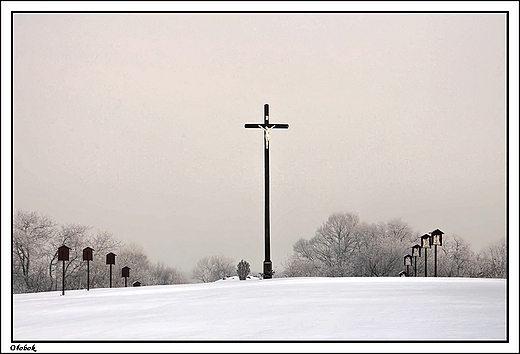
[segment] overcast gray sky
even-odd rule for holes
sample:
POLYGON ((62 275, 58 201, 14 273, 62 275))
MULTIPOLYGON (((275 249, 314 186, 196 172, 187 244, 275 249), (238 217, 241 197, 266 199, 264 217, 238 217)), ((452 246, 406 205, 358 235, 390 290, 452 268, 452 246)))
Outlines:
POLYGON ((263 121, 263 104, 269 103, 271 123, 290 123, 290 129, 271 132, 271 256, 276 271, 287 260, 296 239, 313 237, 316 230, 333 212, 355 212, 367 223, 401 218, 422 234, 440 228, 449 235, 460 235, 477 251, 506 237, 506 18, 504 14, 365 14, 345 13, 323 14, 161 14, 14 14, 13 34, 13 207, 52 216, 59 223, 80 223, 111 232, 124 242, 141 244, 152 261, 161 261, 188 272, 203 256, 219 254, 249 261, 253 271, 261 271, 264 252, 263 133, 259 130, 244 129, 244 124, 263 121))

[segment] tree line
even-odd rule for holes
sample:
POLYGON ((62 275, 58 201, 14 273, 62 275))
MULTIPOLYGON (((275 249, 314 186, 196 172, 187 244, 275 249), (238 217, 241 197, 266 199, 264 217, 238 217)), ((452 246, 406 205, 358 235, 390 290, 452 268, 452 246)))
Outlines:
MULTIPOLYGON (((66 289, 81 289, 86 288, 87 278, 87 265, 82 259, 84 247, 91 247, 94 251, 94 256, 89 265, 89 274, 90 288, 96 288, 109 287, 109 278, 105 255, 111 252, 116 253, 116 264, 130 267, 131 279, 139 280, 143 285, 161 285, 187 283, 187 277, 181 272, 161 262, 151 263, 141 246, 134 244, 125 244, 108 231, 101 231, 93 232, 91 227, 79 224, 70 224, 62 225, 55 222, 52 218, 32 212, 18 210, 13 214, 12 237, 12 293, 19 293, 49 291, 54 291, 61 288, 62 266, 58 260, 58 248, 63 245, 69 246, 69 261, 65 261, 65 279, 66 289)), ((113 275, 112 286, 117 288, 125 285, 118 270, 122 267, 117 267, 113 275)))
MULTIPOLYGON (((333 213, 317 230, 314 236, 309 239, 300 238, 293 246, 293 253, 284 266, 284 276, 290 277, 315 276, 336 277, 369 277, 396 276, 405 269, 403 259, 406 254, 411 253, 411 247, 416 244, 420 244, 420 233, 416 232, 405 222, 400 219, 393 219, 385 223, 372 223, 362 222, 356 213, 348 212, 346 213, 333 213)), ((462 237, 455 235, 450 236, 444 235, 442 247, 438 247, 437 264, 438 277, 472 277, 507 278, 507 252, 505 239, 493 244, 478 253, 471 250, 470 246, 462 237)), ((424 276, 424 268, 425 258, 423 253, 422 257, 417 257, 417 276, 424 276)), ((428 252, 428 268, 433 269, 433 252, 428 252)))
MULTIPOLYGON (((144 285, 163 285, 188 283, 194 280, 200 282, 211 282, 244 272, 245 262, 249 273, 249 264, 244 261, 236 265, 232 258, 222 255, 205 256, 193 267, 190 278, 182 272, 161 262, 151 263, 141 246, 134 244, 127 245, 107 231, 93 231, 91 227, 78 224, 59 225, 52 218, 32 212, 18 210, 13 214, 12 237, 12 293, 56 291, 61 287, 62 265, 58 260, 58 248, 64 244, 70 248, 69 261, 65 262, 65 282, 67 290, 86 288, 86 263, 82 259, 82 252, 85 247, 91 247, 95 253, 94 259, 89 263, 90 288, 109 287, 109 277, 104 255, 112 252, 116 254, 116 264, 130 267, 131 280, 138 280, 144 285)), ((293 253, 274 277, 364 277, 397 276, 399 272, 405 270, 402 257, 411 251, 411 246, 420 243, 420 233, 415 231, 405 222, 400 219, 393 219, 387 222, 372 223, 362 222, 356 212, 332 213, 310 239, 301 238, 293 244, 293 253)), ((443 246, 438 248, 438 277, 474 277, 507 278, 507 248, 504 240, 491 245, 478 253, 473 252, 468 244, 462 237, 455 235, 444 235, 443 246)), ((416 258, 418 276, 424 276, 424 256, 416 258)), ((113 276, 112 287, 125 286, 117 270, 113 276)), ((433 261, 432 252, 428 254, 428 268, 432 269, 433 261)))

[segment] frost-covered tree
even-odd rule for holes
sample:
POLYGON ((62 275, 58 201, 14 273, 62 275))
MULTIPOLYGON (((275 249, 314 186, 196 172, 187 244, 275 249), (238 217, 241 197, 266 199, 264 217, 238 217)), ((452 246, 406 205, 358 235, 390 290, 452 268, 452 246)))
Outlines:
POLYGON ((315 255, 314 249, 310 241, 300 238, 293 246, 293 253, 285 265, 283 275, 289 277, 313 277, 322 275, 322 265, 315 255))
MULTIPOLYGON (((471 249, 469 244, 461 237, 457 235, 451 236, 447 235, 443 239, 443 246, 438 246, 437 250, 438 254, 437 266, 438 268, 438 276, 445 277, 478 277, 476 262, 476 256, 471 249)), ((434 264, 434 252, 432 248, 432 258, 431 263, 434 264)))
POLYGON ((58 225, 52 218, 32 212, 17 210, 13 215, 12 234, 12 255, 13 293, 18 293, 48 291, 61 289, 63 273, 63 265, 65 265, 65 286, 67 290, 86 288, 87 280, 87 265, 83 258, 83 248, 88 247, 93 248, 93 260, 89 262, 89 270, 90 288, 109 287, 109 272, 106 263, 106 254, 113 252, 117 254, 115 271, 113 275, 113 285, 118 286, 124 285, 124 281, 118 281, 121 275, 120 270, 125 264, 131 267, 130 277, 140 277, 141 282, 148 285, 163 284, 186 283, 187 279, 182 273, 173 268, 160 264, 154 265, 150 263, 146 254, 139 245, 125 245, 108 231, 98 231, 95 235, 91 231, 91 227, 79 224, 58 225), (58 248, 63 245, 69 247, 69 260, 64 262, 58 261, 58 248))
POLYGON ((315 236, 311 240, 311 244, 314 250, 314 255, 323 266, 323 270, 325 271, 327 276, 337 277, 348 276, 352 275, 355 253, 359 243, 357 226, 360 222, 358 215, 353 213, 333 213, 328 219, 316 232, 315 236))
POLYGON ((408 224, 400 219, 393 219, 385 223, 371 224, 367 223, 363 223, 358 227, 359 237, 359 250, 357 259, 355 276, 395 276, 402 270, 403 252, 413 241, 417 235, 408 224))
POLYGON ((57 227, 56 223, 52 218, 32 212, 18 210, 13 214, 12 237, 12 252, 13 292, 17 293, 22 292, 35 292, 49 290, 52 285, 47 276, 49 271, 47 260, 46 245, 55 235, 57 227))
POLYGON ((62 282, 63 270, 63 266, 65 266, 65 283, 66 289, 78 289, 86 287, 86 271, 81 271, 83 268, 82 254, 83 250, 89 243, 88 234, 91 227, 78 224, 68 224, 66 225, 60 225, 56 233, 54 238, 50 239, 46 244, 46 257, 49 268, 49 277, 52 284, 52 290, 57 290, 62 282), (70 248, 69 253, 69 260, 64 262, 58 261, 58 247, 65 245, 70 248))
POLYGON ((181 284, 188 283, 188 279, 183 273, 176 269, 172 267, 168 266, 163 262, 158 262, 152 267, 151 272, 152 278, 151 276, 150 284, 156 285, 160 285, 181 284))
POLYGON ((386 223, 372 224, 361 222, 356 213, 333 213, 322 226, 317 229, 315 236, 308 240, 301 238, 293 246, 293 253, 284 266, 284 276, 396 276, 402 269, 403 250, 419 235, 408 224, 400 219, 393 219, 386 223))
POLYGON ((221 255, 216 255, 212 256, 206 256, 199 260, 195 266, 192 271, 193 278, 202 282, 213 282, 236 273, 236 269, 231 258, 221 255))
POLYGON ((479 253, 477 262, 479 267, 479 274, 481 277, 492 278, 507 278, 507 247, 504 239, 489 246, 479 253))
POLYGON ((293 246, 294 253, 290 258, 283 273, 293 275, 298 274, 298 276, 329 276, 333 277, 352 276, 356 259, 356 252, 359 248, 359 235, 357 227, 360 223, 358 215, 353 213, 333 213, 317 230, 314 237, 309 240, 299 239, 293 246))
MULTIPOLYGON (((90 288, 100 288, 109 286, 109 272, 108 267, 106 264, 106 255, 111 252, 118 254, 117 252, 123 245, 122 241, 116 238, 113 234, 106 230, 102 232, 98 230, 96 234, 92 235, 89 239, 87 246, 93 248, 93 261, 91 261, 89 265, 90 281, 90 288)), ((86 265, 84 261, 82 270, 86 275, 86 265)), ((116 258, 116 264, 119 263, 117 257, 116 258)))
POLYGON ((144 284, 145 283, 152 278, 151 269, 151 264, 142 246, 134 243, 131 243, 120 248, 116 258, 117 270, 113 284, 117 284, 117 286, 124 286, 124 278, 121 277, 121 269, 126 266, 130 268, 128 282, 130 283, 137 280, 144 284))

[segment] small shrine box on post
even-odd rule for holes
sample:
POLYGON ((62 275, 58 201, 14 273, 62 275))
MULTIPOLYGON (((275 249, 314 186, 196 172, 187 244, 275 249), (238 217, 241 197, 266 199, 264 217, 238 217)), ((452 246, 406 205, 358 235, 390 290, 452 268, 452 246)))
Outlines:
POLYGON ((436 229, 430 233, 431 235, 431 244, 435 246, 434 251, 435 249, 434 268, 434 276, 437 277, 437 246, 442 246, 442 235, 445 233, 439 229, 436 229))
POLYGON ((62 245, 62 246, 58 248, 58 261, 62 261, 63 262, 62 281, 62 295, 65 295, 65 261, 69 261, 69 252, 70 248, 65 245, 62 245))
POLYGON ((83 261, 86 261, 87 263, 87 291, 89 291, 90 284, 89 281, 89 262, 93 260, 93 250, 91 247, 87 247, 83 249, 83 261))
POLYGON ((110 281, 109 286, 111 289, 112 285, 112 265, 116 264, 115 263, 115 254, 111 252, 106 255, 106 264, 109 265, 110 265, 110 270, 109 277, 110 281))
POLYGON ((106 255, 106 264, 109 265, 109 264, 111 265, 115 264, 115 256, 116 256, 115 254, 111 252, 106 255))
POLYGON ((93 249, 91 247, 87 247, 83 249, 83 261, 92 261, 93 259, 93 249))
POLYGON ((122 268, 122 277, 129 277, 129 270, 132 269, 127 266, 126 266, 122 268))
POLYGON ((65 245, 62 245, 62 246, 58 248, 58 261, 69 261, 69 252, 70 248, 65 245))
POLYGON ((129 277, 129 273, 130 269, 128 266, 126 266, 122 268, 122 277, 126 278, 125 279, 125 287, 127 287, 127 278, 129 277))

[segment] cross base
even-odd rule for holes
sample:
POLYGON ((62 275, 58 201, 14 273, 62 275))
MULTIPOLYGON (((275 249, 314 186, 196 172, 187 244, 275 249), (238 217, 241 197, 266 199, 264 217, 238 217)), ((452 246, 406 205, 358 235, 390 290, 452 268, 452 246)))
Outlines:
POLYGON ((263 264, 263 278, 266 279, 271 279, 272 277, 273 272, 272 271, 272 262, 270 261, 264 261, 263 264))

